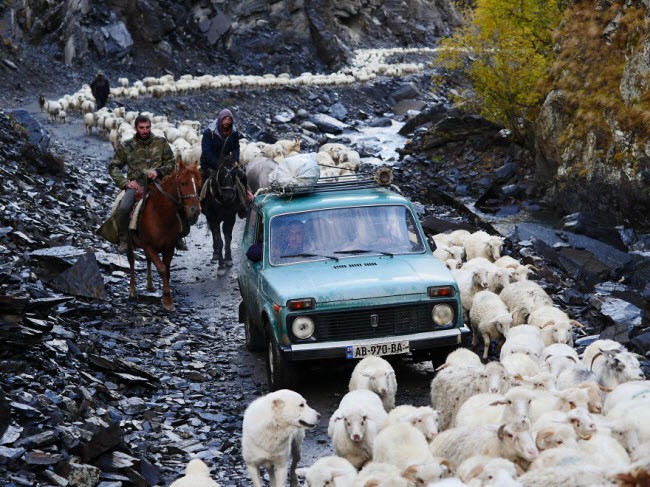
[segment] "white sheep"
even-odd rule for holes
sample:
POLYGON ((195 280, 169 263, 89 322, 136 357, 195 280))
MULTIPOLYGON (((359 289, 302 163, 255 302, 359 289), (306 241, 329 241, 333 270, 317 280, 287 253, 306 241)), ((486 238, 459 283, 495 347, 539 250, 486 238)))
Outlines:
POLYGON ((475 427, 490 424, 501 424, 519 421, 524 422, 528 419, 530 404, 535 396, 533 391, 525 387, 518 386, 510 389, 502 395, 489 393, 477 394, 467 399, 459 409, 454 422, 455 427, 475 427))
POLYGON ((456 281, 460 292, 461 304, 467 317, 471 308, 474 295, 478 292, 488 288, 487 271, 482 268, 479 268, 469 271, 461 269, 451 271, 452 276, 456 281))
POLYGON ((488 486, 513 487, 520 484, 512 483, 518 475, 517 467, 512 461, 504 459, 480 455, 475 455, 467 459, 460 464, 456 472, 456 476, 461 480, 471 486, 488 486))
POLYGON ((454 428, 441 432, 429 446, 433 455, 446 458, 455 468, 468 458, 474 455, 481 455, 504 458, 514 461, 518 459, 533 461, 539 453, 532 438, 528 423, 517 422, 504 424, 499 426, 493 425, 483 426, 478 428, 472 427, 454 428))
POLYGON ((409 482, 406 478, 402 477, 400 470, 392 464, 388 464, 377 462, 368 462, 359 473, 353 485, 355 487, 409 487, 409 482))
POLYGON ((349 391, 342 399, 337 410, 333 413, 328 426, 328 434, 331 438, 337 455, 345 458, 357 468, 359 468, 372 457, 372 448, 377 433, 385 421, 387 416, 380 398, 373 392, 364 389, 349 391))
POLYGON ((395 396, 397 389, 397 383, 394 369, 387 360, 376 356, 368 356, 360 361, 355 367, 352 373, 349 383, 349 391, 361 389, 367 389, 377 394, 380 398, 384 407, 387 412, 395 407, 395 396))
POLYGON ((382 429, 377 435, 373 447, 373 452, 372 457, 373 461, 392 464, 402 470, 411 465, 422 465, 430 463, 434 461, 433 456, 429 450, 429 445, 425 437, 422 432, 407 423, 394 423, 382 429))
POLYGON ((513 377, 517 376, 522 377, 532 377, 538 375, 541 371, 538 361, 536 360, 526 353, 516 352, 502 358, 501 362, 509 375, 513 377))
POLYGON ((434 458, 434 461, 424 464, 412 464, 402 471, 401 476, 408 480, 410 486, 419 487, 437 486, 444 477, 448 477, 451 473, 449 462, 445 459, 434 458))
POLYGON ((501 291, 500 296, 513 315, 513 326, 520 325, 526 323, 530 314, 536 309, 542 306, 553 304, 551 299, 539 284, 532 281, 525 280, 509 284, 501 291))
POLYGON ((343 458, 336 456, 326 456, 318 459, 314 464, 309 467, 297 468, 296 471, 297 476, 305 479, 305 485, 309 487, 352 487, 357 476, 357 470, 350 462, 343 458))
POLYGON ((487 271, 488 279, 488 289, 498 294, 506 285, 510 284, 511 278, 510 279, 511 269, 497 266, 493 263, 483 257, 475 257, 464 264, 462 268, 468 270, 472 270, 478 268, 483 268, 487 271))
POLYGON ((502 344, 512 324, 512 316, 503 302, 496 294, 488 290, 476 292, 473 300, 469 315, 473 333, 472 346, 476 347, 478 343, 478 335, 482 337, 484 346, 483 351, 483 359, 487 359, 490 347, 490 341, 493 339, 498 341, 498 350, 502 344))
POLYGON ((535 435, 540 431, 554 426, 560 424, 570 425, 573 429, 577 437, 581 439, 589 439, 598 429, 595 419, 587 409, 579 407, 566 411, 548 411, 539 416, 532 426, 532 430, 535 435))
POLYGON ((650 380, 645 380, 643 381, 636 381, 626 382, 618 385, 608 394, 603 406, 603 414, 607 415, 621 404, 625 404, 630 405, 632 400, 637 401, 641 400, 643 402, 650 401, 650 380))
POLYGON ((534 468, 518 478, 518 482, 524 487, 595 487, 615 486, 606 469, 598 466, 588 464, 582 456, 575 450, 567 448, 555 448, 541 453, 539 459, 539 465, 544 465, 552 462, 545 455, 548 451, 552 455, 556 455, 551 466, 534 468), (570 462, 569 464, 561 462, 570 462))
POLYGON ((437 248, 432 254, 441 261, 445 262, 450 259, 453 259, 462 262, 462 257, 464 252, 462 247, 454 246, 449 246, 442 244, 436 243, 437 248))
POLYGON ((584 364, 598 376, 598 382, 604 387, 611 389, 622 383, 635 380, 642 380, 646 377, 640 366, 639 361, 636 355, 628 351, 620 344, 612 340, 596 340, 585 349, 582 359, 584 364))
POLYGON ((174 481, 169 487, 219 487, 219 484, 217 483, 211 478, 209 469, 205 463, 197 458, 190 461, 186 467, 184 476, 174 481))
POLYGON ((591 464, 613 468, 625 468, 631 461, 630 457, 623 446, 607 432, 603 431, 597 431, 587 440, 582 440, 578 441, 578 450, 584 453, 590 460, 591 464))
POLYGON ((531 401, 529 416, 530 420, 533 424, 545 413, 549 411, 567 411, 578 407, 589 408, 589 394, 586 389, 574 387, 574 388, 565 389, 560 391, 535 391, 536 397, 531 401))
POLYGON ((535 360, 539 360, 541 354, 544 346, 539 328, 528 325, 519 325, 509 329, 506 335, 506 340, 501 349, 500 356, 500 360, 511 354, 518 353, 523 353, 528 355, 535 360))
POLYGON ((501 257, 501 250, 503 246, 504 237, 492 236, 483 231, 479 231, 472 234, 465 239, 464 244, 467 260, 470 260, 477 257, 484 257, 490 261, 493 262, 501 257))
POLYGON ((558 424, 549 425, 541 429, 534 431, 535 444, 540 451, 544 451, 550 449, 560 447, 578 448, 578 444, 576 432, 571 425, 563 423, 556 423, 558 424))
POLYGON ((482 366, 481 358, 474 352, 464 347, 459 347, 448 354, 444 363, 435 370, 438 371, 450 366, 457 365, 482 366))
POLYGON ((539 327, 542 331, 543 338, 546 345, 553 343, 564 343, 571 346, 573 345, 573 327, 578 327, 583 328, 582 324, 575 320, 570 319, 566 313, 553 306, 541 306, 530 313, 528 320, 528 324, 539 327))
POLYGON ((463 229, 453 230, 449 235, 449 244, 464 247, 466 239, 472 234, 468 231, 463 229))
POLYGON ((383 425, 382 429, 394 424, 401 423, 407 423, 419 430, 429 442, 439 433, 439 412, 428 406, 417 407, 410 405, 401 405, 390 411, 383 425))
POLYGON ((510 386, 510 379, 503 365, 497 362, 491 362, 484 366, 451 366, 438 372, 431 383, 431 395, 432 407, 440 412, 439 425, 441 430, 446 429, 454 419, 459 407, 470 397, 476 394, 485 392, 500 393, 506 392, 510 386))

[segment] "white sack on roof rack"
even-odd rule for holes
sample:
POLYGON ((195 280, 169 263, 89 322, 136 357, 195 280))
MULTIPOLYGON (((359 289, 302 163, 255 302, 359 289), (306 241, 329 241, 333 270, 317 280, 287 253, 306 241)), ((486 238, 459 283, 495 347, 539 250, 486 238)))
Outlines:
POLYGON ((285 158, 279 163, 277 168, 269 175, 269 182, 271 187, 275 189, 280 188, 286 190, 296 187, 304 188, 316 185, 320 177, 320 169, 316 161, 316 153, 310 153, 308 154, 299 154, 285 158))

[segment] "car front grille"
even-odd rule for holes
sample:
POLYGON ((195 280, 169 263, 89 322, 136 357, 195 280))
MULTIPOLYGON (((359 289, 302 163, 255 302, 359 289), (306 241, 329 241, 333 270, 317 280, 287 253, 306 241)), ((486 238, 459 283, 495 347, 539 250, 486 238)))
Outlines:
MULTIPOLYGON (((431 311, 435 303, 423 303, 366 309, 341 311, 326 313, 313 313, 309 315, 316 323, 316 341, 329 341, 350 339, 382 337, 394 335, 408 334, 429 331, 441 328, 435 328, 431 318, 431 311)), ((455 302, 448 302, 454 310, 456 317, 458 312, 455 302)))

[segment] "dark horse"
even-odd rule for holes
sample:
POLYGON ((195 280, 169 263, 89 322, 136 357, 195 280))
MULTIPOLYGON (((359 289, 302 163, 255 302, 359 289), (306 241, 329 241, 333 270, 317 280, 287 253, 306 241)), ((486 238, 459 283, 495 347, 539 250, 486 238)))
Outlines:
POLYGON ((206 181, 206 189, 203 204, 207 221, 213 237, 213 255, 211 260, 218 263, 217 276, 223 276, 226 272, 226 268, 233 265, 231 250, 232 233, 237 213, 246 208, 241 198, 241 188, 236 187, 242 184, 236 175, 241 171, 231 155, 223 157, 214 173, 206 181), (223 225, 223 239, 221 234, 223 225))
POLYGON ((183 223, 180 218, 185 218, 189 224, 195 223, 200 213, 200 206, 198 190, 201 186, 201 176, 197 165, 185 165, 180 161, 174 171, 160 182, 150 186, 143 210, 140 216, 139 233, 132 230, 127 255, 130 266, 130 298, 137 298, 137 292, 135 279, 133 247, 141 247, 146 255, 147 265, 147 290, 153 293, 154 289, 151 273, 151 263, 153 262, 161 278, 163 286, 163 307, 169 311, 174 311, 174 306, 170 288, 170 268, 176 242, 183 232, 183 223))

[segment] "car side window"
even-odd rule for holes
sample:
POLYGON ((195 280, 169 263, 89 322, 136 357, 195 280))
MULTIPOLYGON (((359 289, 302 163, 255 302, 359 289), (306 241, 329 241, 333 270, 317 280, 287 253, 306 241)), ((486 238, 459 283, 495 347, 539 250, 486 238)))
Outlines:
POLYGON ((257 241, 257 227, 262 225, 257 225, 259 218, 259 213, 256 208, 251 208, 251 210, 247 224, 244 242, 244 247, 247 248, 251 245, 257 241))

